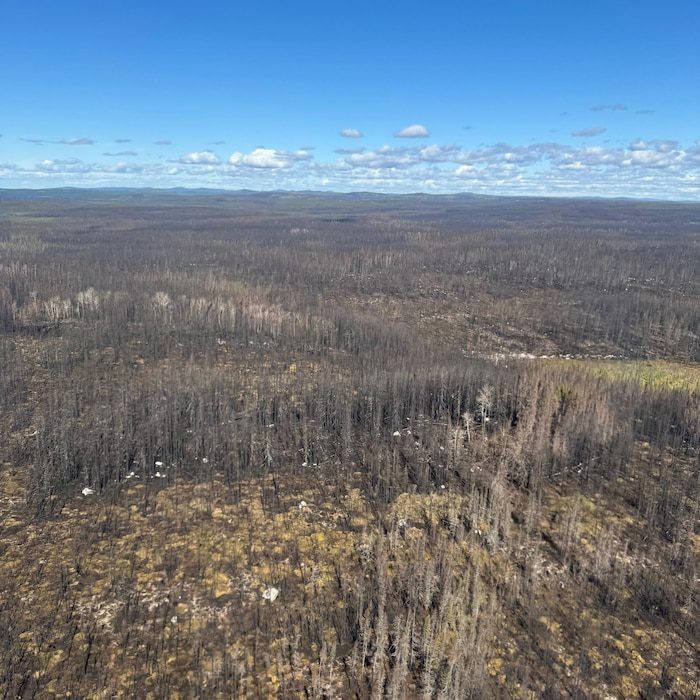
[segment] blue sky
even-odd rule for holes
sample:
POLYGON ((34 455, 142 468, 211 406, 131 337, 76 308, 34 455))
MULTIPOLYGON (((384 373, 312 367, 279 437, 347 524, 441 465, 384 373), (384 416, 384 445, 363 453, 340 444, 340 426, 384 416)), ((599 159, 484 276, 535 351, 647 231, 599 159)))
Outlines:
POLYGON ((0 20, 0 187, 121 186, 260 188, 594 195, 700 199, 700 2, 538 2, 297 2, 99 2, 4 0, 0 20))

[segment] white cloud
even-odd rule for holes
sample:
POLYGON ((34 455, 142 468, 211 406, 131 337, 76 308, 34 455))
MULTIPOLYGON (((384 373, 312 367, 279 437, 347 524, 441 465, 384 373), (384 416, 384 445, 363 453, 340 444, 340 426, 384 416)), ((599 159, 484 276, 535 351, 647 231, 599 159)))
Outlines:
POLYGON ((144 172, 144 166, 137 164, 128 163, 124 162, 119 162, 114 165, 106 168, 106 172, 120 174, 139 174, 144 172))
POLYGON ((444 164, 448 163, 467 164, 487 164, 491 167, 498 165, 502 167, 515 165, 528 166, 546 157, 551 157, 561 149, 559 145, 546 143, 527 146, 513 146, 502 144, 470 150, 466 150, 454 145, 433 145, 408 148, 404 147, 396 148, 386 145, 371 151, 343 152, 339 163, 354 167, 398 169, 411 167, 422 164, 444 164))
POLYGON ((340 136, 347 138, 351 138, 355 139, 363 137, 363 133, 359 130, 355 128, 343 128, 339 133, 340 136))
POLYGON ((79 138, 67 138, 61 139, 58 143, 65 145, 92 145, 95 143, 93 139, 86 137, 81 137, 79 138))
POLYGON ((76 173, 82 173, 89 172, 90 166, 79 159, 73 158, 68 159, 45 159, 36 164, 36 170, 44 173, 53 172, 76 173))
POLYGON ((311 155, 306 151, 302 149, 293 152, 289 152, 268 148, 259 147, 248 153, 236 152, 231 155, 229 159, 229 164, 237 167, 246 166, 253 168, 268 169, 279 169, 290 168, 297 162, 310 159, 311 155))
POLYGON ((186 153, 177 160, 182 164, 205 165, 212 165, 220 163, 220 159, 214 152, 207 150, 203 151, 186 153))
POLYGON ((401 138, 425 138, 429 136, 429 132, 427 128, 420 124, 415 124, 408 126, 395 133, 395 136, 401 138))
POLYGON ((105 157, 95 163, 72 158, 47 158, 35 164, 0 163, 0 187, 61 186, 204 186, 238 189, 304 189, 369 190, 393 192, 431 191, 527 195, 532 194, 679 198, 700 200, 700 142, 684 143, 671 140, 649 139, 618 145, 585 143, 566 144, 550 142, 519 144, 497 143, 469 149, 452 144, 410 144, 397 147, 385 145, 372 150, 345 149, 332 161, 317 161, 306 148, 292 151, 261 147, 248 152, 235 152, 227 162, 207 162, 216 155, 209 151, 190 153, 175 161, 155 157, 138 163, 136 157, 122 158, 105 157))

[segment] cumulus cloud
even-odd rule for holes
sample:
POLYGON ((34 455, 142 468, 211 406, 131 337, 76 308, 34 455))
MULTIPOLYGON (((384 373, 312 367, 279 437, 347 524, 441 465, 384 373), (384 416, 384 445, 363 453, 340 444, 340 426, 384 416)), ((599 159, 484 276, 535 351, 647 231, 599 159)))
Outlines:
POLYGON ((355 128, 343 128, 339 133, 340 136, 347 138, 357 139, 363 137, 363 133, 359 130, 355 128))
POLYGON ((62 172, 75 173, 84 173, 89 171, 90 167, 79 159, 45 159, 36 164, 36 168, 39 172, 52 173, 62 172))
POLYGON ((666 139, 639 139, 620 145, 589 142, 558 143, 552 142, 482 144, 474 149, 452 144, 403 144, 399 146, 384 145, 375 149, 340 149, 334 161, 318 161, 304 148, 293 151, 262 147, 246 152, 235 152, 227 162, 209 162, 211 151, 193 152, 174 162, 154 157, 148 162, 103 158, 101 162, 86 162, 77 158, 47 158, 31 166, 14 163, 0 163, 0 186, 62 186, 200 186, 255 189, 310 189, 367 190, 401 192, 447 192, 466 191, 492 194, 618 196, 700 199, 700 141, 687 143, 666 139))
POLYGON ((212 165, 220 163, 219 157, 213 152, 209 150, 194 152, 183 154, 177 161, 183 164, 204 165, 212 165))
POLYGON ((143 173, 146 169, 146 166, 139 164, 119 162, 112 166, 107 166, 104 171, 105 173, 124 174, 128 174, 130 175, 143 173))
POLYGON ((415 124, 408 126, 395 133, 395 136, 399 138, 425 138, 429 136, 429 131, 424 125, 418 124, 415 124))
POLYGON ((579 138, 587 138, 596 136, 605 133, 608 129, 601 127, 591 127, 571 132, 571 136, 579 138))
POLYGON ((621 162, 622 166, 641 166, 649 168, 669 168, 687 159, 692 159, 692 153, 686 153, 677 141, 671 140, 654 140, 650 141, 638 140, 631 144, 624 152, 621 162))
POLYGON ((683 148, 678 142, 670 140, 660 140, 646 141, 638 140, 623 148, 608 148, 600 146, 587 147, 564 150, 552 161, 555 167, 571 168, 573 164, 579 164, 591 172, 600 175, 601 168, 625 170, 635 169, 648 170, 663 170, 693 172, 691 150, 683 148))
POLYGON ((532 164, 555 152, 559 146, 555 144, 535 144, 531 146, 516 146, 501 143, 491 146, 467 150, 454 145, 436 145, 408 148, 396 148, 386 145, 371 151, 355 151, 343 155, 339 162, 343 165, 359 168, 382 169, 405 169, 424 164, 445 164, 449 163, 468 164, 487 164, 491 167, 498 165, 505 167, 515 165, 524 166, 532 164))
POLYGON ((661 152, 669 153, 678 149, 680 145, 678 141, 667 139, 659 139, 648 141, 638 139, 630 144, 630 150, 648 150, 650 147, 661 152))
POLYGON ((229 159, 229 164, 237 167, 246 166, 253 168, 268 169, 283 169, 291 167, 300 161, 309 160, 312 156, 306 151, 301 149, 293 152, 282 151, 271 148, 258 147, 249 153, 236 152, 231 155, 229 159))
POLYGON ((613 196, 656 196, 675 187, 685 198, 695 193, 695 198, 700 199, 700 143, 685 148, 674 140, 634 141, 624 147, 590 146, 571 146, 550 142, 516 145, 501 143, 467 150, 456 146, 434 146, 410 148, 393 148, 386 146, 374 150, 343 154, 336 164, 336 176, 340 175, 355 187, 369 186, 399 188, 409 191, 423 188, 445 190, 466 188, 471 191, 514 193, 519 192, 561 194, 583 193, 613 196), (639 181, 647 182, 645 190, 637 189, 639 181))
POLYGON ((620 103, 614 103, 612 104, 601 104, 595 105, 591 107, 591 111, 598 112, 609 111, 613 112, 626 111, 628 106, 620 103))

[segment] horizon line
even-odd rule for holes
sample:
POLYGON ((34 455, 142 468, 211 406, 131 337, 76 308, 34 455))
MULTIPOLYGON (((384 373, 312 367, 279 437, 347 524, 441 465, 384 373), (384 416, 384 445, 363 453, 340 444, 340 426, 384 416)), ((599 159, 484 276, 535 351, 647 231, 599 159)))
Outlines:
POLYGON ((85 192, 150 192, 168 194, 186 193, 199 194, 292 194, 315 195, 358 195, 382 197, 397 197, 406 198, 419 196, 432 198, 451 197, 466 197, 496 199, 540 199, 590 201, 619 201, 644 203, 693 204, 700 205, 700 199, 688 199, 657 197, 639 197, 631 195, 608 196, 604 195, 529 193, 519 194, 504 194, 478 193, 469 191, 437 192, 420 191, 400 192, 365 190, 350 190, 286 189, 282 188, 268 189, 199 187, 177 186, 166 187, 150 186, 78 186, 66 185, 53 187, 0 187, 0 193, 25 192, 48 193, 64 191, 85 192))

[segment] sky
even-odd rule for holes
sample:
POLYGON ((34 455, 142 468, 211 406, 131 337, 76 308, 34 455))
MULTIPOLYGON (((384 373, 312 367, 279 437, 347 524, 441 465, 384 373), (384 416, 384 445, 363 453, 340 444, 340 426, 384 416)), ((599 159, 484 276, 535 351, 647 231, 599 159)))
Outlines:
POLYGON ((556 1, 533 0, 477 2, 271 2, 264 0, 211 2, 3 0, 0 21, 0 188, 73 186, 90 187, 193 187, 400 192, 471 192, 484 194, 602 196, 700 200, 700 1, 556 1))

